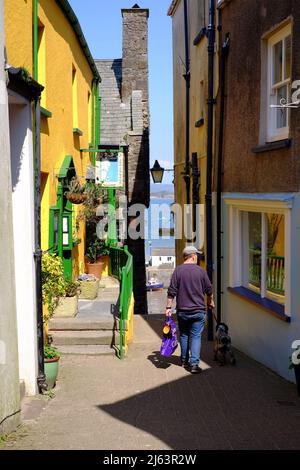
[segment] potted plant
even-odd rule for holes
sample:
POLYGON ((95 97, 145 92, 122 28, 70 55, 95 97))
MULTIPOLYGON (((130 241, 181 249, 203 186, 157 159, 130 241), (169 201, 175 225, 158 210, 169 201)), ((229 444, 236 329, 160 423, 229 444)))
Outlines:
POLYGON ((100 281, 103 269, 105 265, 105 261, 101 258, 109 254, 109 250, 104 240, 100 240, 95 234, 93 238, 88 242, 87 248, 85 256, 86 260, 86 269, 88 274, 94 274, 100 281))
POLYGON ((75 176, 71 178, 69 185, 69 191, 65 193, 66 198, 73 204, 81 204, 87 199, 87 195, 85 193, 85 185, 81 185, 79 180, 77 176, 75 176))
POLYGON ((92 274, 81 274, 78 278, 78 280, 80 284, 80 291, 79 298, 82 299, 87 299, 92 300, 96 298, 98 294, 99 286, 99 279, 95 276, 92 274))
POLYGON ((78 312, 78 296, 80 285, 78 282, 67 281, 65 284, 65 295, 59 299, 59 302, 54 312, 54 317, 75 317, 78 312))
POLYGON ((298 396, 300 396, 300 361, 299 363, 300 355, 300 347, 298 347, 289 358, 290 360, 290 362, 289 369, 293 369, 294 370, 297 388, 298 396))
POLYGON ((55 386, 57 378, 59 364, 60 354, 56 348, 50 345, 45 345, 44 348, 44 367, 46 379, 47 386, 47 390, 51 390, 55 386))
POLYGON ((85 203, 84 204, 86 207, 95 208, 99 206, 103 201, 105 193, 105 191, 100 184, 97 184, 93 181, 87 181, 85 185, 85 189, 84 190, 86 197, 85 203))
POLYGON ((43 318, 45 326, 49 320, 53 315, 55 310, 59 303, 60 298, 65 296, 66 283, 64 277, 63 265, 61 258, 56 255, 45 252, 42 256, 42 291, 43 313, 43 318))

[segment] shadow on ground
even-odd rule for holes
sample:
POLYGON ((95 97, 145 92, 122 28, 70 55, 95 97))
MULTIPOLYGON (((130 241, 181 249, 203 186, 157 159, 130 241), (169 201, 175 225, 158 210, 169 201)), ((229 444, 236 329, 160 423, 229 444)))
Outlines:
MULTIPOLYGON (((207 341, 204 333, 201 366, 205 368, 201 374, 193 375, 179 366, 179 348, 171 358, 164 358, 160 356, 158 348, 149 353, 149 348, 142 349, 139 354, 145 353, 145 362, 139 361, 141 368, 137 373, 150 375, 148 359, 155 367, 153 373, 153 387, 147 390, 111 404, 98 405, 99 408, 118 420, 151 434, 173 449, 300 449, 300 400, 297 396, 295 387, 278 376, 237 351, 237 365, 220 367, 213 360, 212 343, 207 341)), ((143 319, 158 334, 157 341, 161 335, 162 318, 149 316, 143 319)))

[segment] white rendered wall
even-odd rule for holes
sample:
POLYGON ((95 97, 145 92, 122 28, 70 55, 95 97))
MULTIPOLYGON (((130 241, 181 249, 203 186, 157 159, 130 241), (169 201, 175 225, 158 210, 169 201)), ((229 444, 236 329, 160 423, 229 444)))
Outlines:
POLYGON ((20 421, 20 393, 18 361, 17 323, 16 314, 15 291, 14 257, 12 213, 12 205, 10 163, 9 123, 8 106, 8 100, 6 84, 6 75, 4 69, 4 27, 3 0, 0 0, 0 112, 0 147, 1 151, 0 192, 0 258, 0 435, 8 433, 16 429, 20 421))
MULTIPOLYGON (((11 158, 12 169, 13 215, 16 283, 16 293, 18 328, 19 360, 19 369, 20 379, 24 380, 27 395, 35 395, 37 391, 37 335, 36 318, 35 287, 34 240, 34 195, 33 172, 33 155, 31 123, 31 105, 25 102, 25 104, 10 104, 11 158)), ((15 102, 18 98, 12 96, 11 101, 15 102)))
POLYGON ((289 355, 291 355, 291 344, 295 339, 300 340, 300 291, 299 287, 300 269, 300 196, 298 192, 294 197, 291 213, 291 273, 290 277, 291 303, 291 323, 287 323, 271 315, 260 307, 228 291, 229 282, 229 271, 231 262, 229 250, 229 210, 227 205, 223 202, 223 236, 222 251, 224 256, 222 274, 222 289, 224 293, 222 297, 222 318, 229 326, 234 347, 242 351, 254 359, 260 362, 288 380, 295 381, 294 372, 289 369, 289 355))

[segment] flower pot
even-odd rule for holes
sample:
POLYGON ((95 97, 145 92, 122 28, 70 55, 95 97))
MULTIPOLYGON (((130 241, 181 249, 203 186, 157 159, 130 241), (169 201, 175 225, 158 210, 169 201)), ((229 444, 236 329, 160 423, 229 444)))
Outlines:
POLYGON ((98 279, 94 281, 88 281, 82 280, 84 281, 79 281, 80 283, 80 287, 81 291, 79 295, 80 300, 81 299, 87 299, 92 300, 96 298, 98 294, 99 284, 99 279, 98 279))
POLYGON ((55 386, 58 373, 59 362, 59 358, 54 358, 52 359, 44 359, 44 365, 46 380, 47 386, 47 390, 51 390, 55 386))
POLYGON ((295 364, 293 368, 294 370, 295 376, 297 388, 298 396, 300 396, 300 364, 296 365, 295 364))
POLYGON ((92 274, 95 275, 100 281, 102 274, 102 272, 104 268, 105 264, 103 261, 97 260, 97 262, 95 263, 90 263, 86 262, 86 269, 88 274, 92 274))
POLYGON ((84 202, 87 198, 87 194, 77 193, 68 192, 65 194, 67 199, 73 204, 80 204, 84 202))
POLYGON ((59 303, 54 312, 54 316, 57 317, 74 317, 77 315, 78 311, 78 295, 71 297, 64 297, 59 300, 59 303))

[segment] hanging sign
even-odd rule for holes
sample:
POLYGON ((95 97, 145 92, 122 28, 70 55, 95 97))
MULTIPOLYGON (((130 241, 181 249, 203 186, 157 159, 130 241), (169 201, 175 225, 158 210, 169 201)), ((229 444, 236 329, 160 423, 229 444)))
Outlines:
POLYGON ((96 154, 96 183, 100 184, 104 187, 114 187, 118 188, 123 187, 124 183, 124 153, 117 151, 102 151, 96 154))

